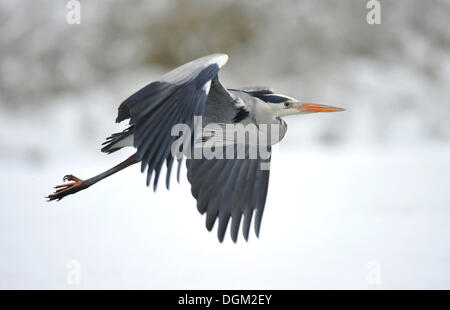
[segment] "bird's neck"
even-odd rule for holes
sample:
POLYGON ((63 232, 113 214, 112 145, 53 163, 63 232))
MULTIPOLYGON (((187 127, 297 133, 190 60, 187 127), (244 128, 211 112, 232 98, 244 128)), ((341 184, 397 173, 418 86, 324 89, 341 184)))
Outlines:
POLYGON ((278 107, 275 105, 270 103, 264 102, 259 102, 258 105, 258 109, 255 110, 255 119, 258 125, 259 124, 279 124, 280 122, 278 113, 278 107))

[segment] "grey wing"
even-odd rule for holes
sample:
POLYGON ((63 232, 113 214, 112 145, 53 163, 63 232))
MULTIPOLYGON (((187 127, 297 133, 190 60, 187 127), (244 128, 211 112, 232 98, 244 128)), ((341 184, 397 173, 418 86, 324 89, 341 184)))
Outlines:
MULTIPOLYGON (((230 234, 233 241, 237 241, 238 233, 242 221, 242 234, 247 241, 253 215, 255 211, 255 232, 258 237, 265 204, 269 180, 270 146, 268 152, 268 159, 202 159, 188 159, 186 163, 192 195, 196 198, 198 211, 202 214, 206 213, 206 227, 210 232, 218 218, 218 238, 222 243, 231 218, 230 234)), ((213 80, 203 116, 203 127, 212 122, 229 124, 235 122, 237 115, 247 108, 245 102, 241 99, 242 95, 236 97, 236 91, 230 93, 220 83, 216 75, 213 80)), ((249 158, 249 147, 247 144, 245 158, 249 158)), ((237 89, 237 94, 243 91, 237 89)), ((224 149, 223 154, 227 154, 224 149)))
POLYGON ((203 57, 183 65, 169 72, 159 80, 146 86, 125 100, 120 106, 116 123, 130 118, 130 123, 134 128, 134 145, 137 149, 137 159, 141 161, 141 171, 144 172, 147 168, 147 185, 149 185, 153 171, 155 171, 154 184, 154 190, 157 184, 159 175, 162 165, 165 160, 167 167, 166 186, 169 187, 170 172, 174 159, 171 153, 171 146, 178 137, 171 135, 171 130, 174 125, 182 123, 189 125, 193 136, 193 122, 194 116, 202 115, 210 88, 210 82, 217 74, 219 70, 228 60, 228 56, 224 54, 216 54, 203 57))
MULTIPOLYGON (((266 159, 190 159, 186 161, 188 172, 188 179, 191 184, 192 195, 196 198, 198 211, 202 214, 206 213, 206 227, 210 232, 218 218, 218 240, 222 242, 231 217, 231 228, 230 232, 232 240, 236 243, 242 217, 243 226, 242 231, 244 238, 248 241, 249 231, 253 215, 256 211, 254 225, 256 234, 258 237, 267 194, 270 170, 269 171, 270 157, 266 159)), ((270 155, 270 146, 268 150, 270 155)), ((248 154, 247 148, 246 158, 248 154)))
POLYGON ((229 92, 220 82, 217 74, 213 79, 211 83, 211 88, 208 97, 203 115, 202 123, 203 127, 210 123, 232 123, 232 120, 235 116, 240 106, 245 105, 240 99, 229 92))
POLYGON ((228 90, 241 91, 245 92, 253 96, 257 96, 270 94, 274 94, 275 92, 273 88, 265 86, 251 86, 247 87, 243 87, 231 88, 228 90))

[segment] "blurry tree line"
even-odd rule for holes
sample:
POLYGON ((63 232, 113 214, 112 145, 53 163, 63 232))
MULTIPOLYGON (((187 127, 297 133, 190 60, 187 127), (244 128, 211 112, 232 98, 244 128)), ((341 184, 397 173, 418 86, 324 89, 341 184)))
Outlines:
MULTIPOLYGON (((82 22, 79 26, 66 24, 66 1, 0 1, 0 108, 11 109, 30 104, 46 105, 48 98, 94 87, 99 83, 107 83, 109 79, 142 68, 156 68, 163 71, 203 55, 214 52, 224 52, 232 56, 231 71, 235 83, 264 82, 257 79, 271 77, 276 86, 290 90, 299 87, 289 82, 295 79, 304 83, 301 91, 311 97, 320 92, 321 78, 325 83, 329 73, 336 74, 344 68, 351 70, 351 64, 365 61, 373 66, 397 67, 406 70, 434 87, 429 92, 436 92, 438 116, 447 120, 450 113, 448 102, 443 102, 448 93, 446 84, 450 75, 449 53, 450 49, 450 33, 447 28, 450 17, 450 2, 443 0, 381 0, 382 12, 381 25, 367 25, 366 20, 366 1, 356 0, 334 1, 330 0, 280 1, 259 0, 243 1, 228 0, 222 1, 193 0, 147 1, 81 1, 82 22)), ((405 100, 393 100, 394 109, 404 111, 421 103, 405 94, 405 100)), ((437 131, 448 136, 450 129, 444 124, 437 131)), ((433 123, 435 114, 431 114, 429 122, 433 123)))

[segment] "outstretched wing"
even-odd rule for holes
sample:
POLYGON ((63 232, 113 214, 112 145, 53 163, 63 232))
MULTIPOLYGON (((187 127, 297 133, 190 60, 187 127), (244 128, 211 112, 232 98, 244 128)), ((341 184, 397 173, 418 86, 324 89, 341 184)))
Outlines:
POLYGON ((248 159, 248 144, 245 159, 188 159, 186 163, 188 171, 188 179, 191 184, 192 195, 196 198, 198 211, 202 214, 206 213, 206 227, 210 232, 218 218, 218 241, 223 241, 230 218, 231 222, 230 232, 232 240, 236 243, 242 216, 243 216, 243 226, 242 231, 244 238, 248 240, 250 226, 254 212, 256 212, 254 225, 256 235, 259 236, 260 227, 265 204, 269 180, 270 150, 269 146, 267 159, 248 159))
POLYGON ((251 86, 247 87, 241 87, 231 88, 228 90, 241 91, 245 92, 253 96, 257 96, 270 94, 274 94, 275 92, 273 88, 265 86, 251 86))
MULTIPOLYGON (((228 61, 228 56, 221 54, 215 54, 198 59, 179 67, 165 75, 161 79, 146 86, 121 103, 116 121, 120 122, 128 118, 133 130, 134 145, 137 149, 137 160, 141 160, 141 171, 147 170, 147 186, 150 182, 153 171, 155 171, 154 188, 156 187, 162 165, 165 161, 167 165, 166 187, 169 187, 170 173, 174 159, 171 153, 171 146, 178 136, 171 136, 171 128, 177 124, 188 124, 193 135, 193 117, 203 115, 204 126, 209 122, 232 123, 239 111, 246 108, 244 102, 227 91, 220 83, 217 77, 218 71, 228 61)), ((193 196, 197 199, 197 206, 199 211, 206 214, 206 225, 208 230, 212 229, 217 218, 219 219, 218 237, 222 242, 231 217, 231 238, 236 241, 242 217, 243 215, 243 236, 247 240, 252 219, 255 212, 255 231, 258 236, 266 198, 269 176, 268 166, 270 162, 270 159, 188 159, 186 163, 188 168, 188 179, 191 183, 193 196)), ((250 95, 260 95, 273 93, 266 89, 246 89, 250 95)))
POLYGON ((219 70, 228 60, 228 56, 224 54, 214 54, 194 60, 175 69, 164 75, 161 79, 146 86, 125 100, 120 106, 116 122, 120 122, 126 119, 130 119, 130 125, 134 126, 134 145, 137 149, 137 160, 141 160, 141 171, 144 172, 147 168, 147 185, 149 185, 153 171, 155 171, 154 184, 155 190, 162 165, 166 160, 167 167, 166 186, 169 187, 170 173, 174 159, 171 153, 171 146, 178 136, 171 136, 171 130, 174 125, 182 123, 189 126, 193 135, 193 124, 194 116, 202 115, 211 85, 211 81, 217 74, 219 70))
MULTIPOLYGON (((206 213, 206 227, 210 232, 218 218, 218 233, 219 242, 223 240, 231 217, 230 233, 232 240, 236 243, 240 226, 242 221, 242 234, 247 241, 253 216, 255 212, 255 234, 259 235, 260 227, 267 193, 269 178, 270 146, 264 160, 260 157, 250 160, 250 148, 257 148, 246 144, 244 157, 237 157, 236 141, 222 141, 231 143, 219 143, 224 137, 220 135, 216 137, 215 133, 203 128, 202 137, 202 142, 208 141, 212 137, 219 139, 214 144, 217 148, 220 144, 224 148, 222 154, 227 154, 226 149, 231 147, 234 152, 234 159, 211 159, 201 158, 187 159, 186 164, 188 172, 188 179, 191 184, 191 193, 197 201, 197 209, 202 214, 206 213)), ((221 85, 216 76, 213 80, 203 116, 203 127, 213 122, 220 127, 237 122, 241 114, 249 114, 247 104, 252 101, 250 96, 245 94, 240 90, 230 92, 221 85)), ((198 143, 195 147, 204 147, 203 143, 198 143)))

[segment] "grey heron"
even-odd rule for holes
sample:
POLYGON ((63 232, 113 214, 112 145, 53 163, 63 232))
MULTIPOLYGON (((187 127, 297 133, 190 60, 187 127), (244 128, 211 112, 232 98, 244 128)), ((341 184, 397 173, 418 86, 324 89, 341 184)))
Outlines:
MULTIPOLYGON (((248 157, 250 149, 259 146, 260 140, 244 140, 245 152, 244 157, 210 158, 198 158, 190 156, 186 159, 187 177, 191 185, 191 193, 197 201, 198 211, 202 214, 206 213, 206 227, 210 232, 218 219, 218 240, 222 242, 230 219, 231 219, 230 232, 232 240, 236 242, 242 221, 242 235, 247 241, 253 215, 255 234, 259 235, 268 187, 270 168, 261 168, 264 163, 270 163, 270 146, 282 140, 288 128, 282 117, 306 113, 343 111, 343 108, 301 102, 285 95, 278 94, 270 87, 257 87, 225 88, 218 79, 219 69, 229 60, 226 54, 213 54, 189 62, 167 73, 160 79, 147 85, 126 99, 119 107, 116 122, 129 121, 129 127, 122 132, 112 134, 103 144, 102 152, 112 153, 130 145, 138 150, 122 163, 94 177, 84 180, 68 174, 62 180, 71 182, 56 186, 56 192, 47 196, 48 200, 60 200, 68 195, 76 193, 125 168, 137 163, 141 163, 141 172, 147 171, 147 185, 149 185, 153 175, 153 185, 155 191, 163 163, 167 165, 166 186, 168 190, 173 162, 178 161, 177 181, 180 179, 180 166, 187 147, 181 147, 179 154, 174 154, 172 146, 181 137, 173 134, 172 129, 178 124, 184 124, 192 130, 187 138, 183 137, 183 142, 191 142, 191 151, 217 135, 207 130, 208 124, 214 123, 220 128, 232 124, 254 125, 260 135, 264 128, 266 135, 271 137, 265 144, 269 157, 248 157), (200 137, 196 134, 194 117, 202 116, 200 137), (268 129, 262 125, 269 125, 277 130, 268 129)), ((235 139, 228 140, 217 134, 219 144, 213 144, 217 148, 238 144, 235 139)))

